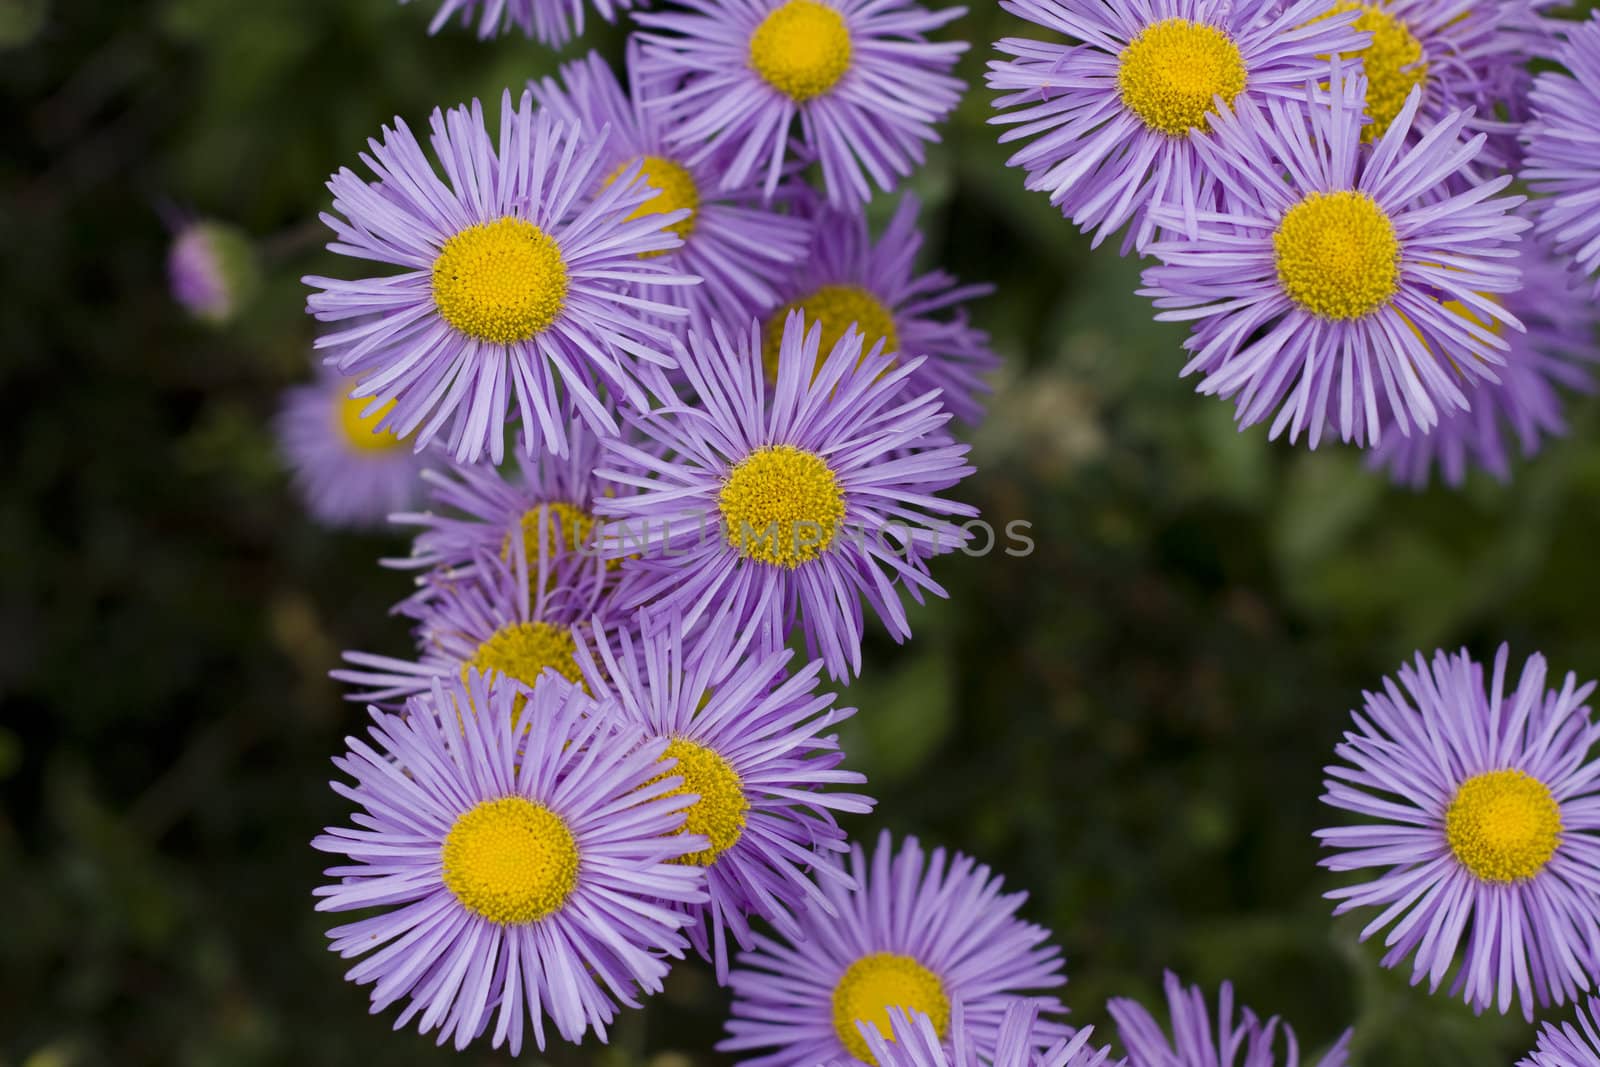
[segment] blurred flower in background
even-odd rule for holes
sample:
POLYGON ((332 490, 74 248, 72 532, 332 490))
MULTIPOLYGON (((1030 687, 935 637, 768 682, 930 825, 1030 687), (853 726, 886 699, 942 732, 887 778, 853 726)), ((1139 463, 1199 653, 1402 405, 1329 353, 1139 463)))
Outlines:
POLYGON ((253 242, 241 229, 215 220, 198 220, 183 224, 173 237, 167 264, 168 280, 173 299, 196 320, 215 326, 228 324, 253 296, 260 285, 260 268, 253 242))

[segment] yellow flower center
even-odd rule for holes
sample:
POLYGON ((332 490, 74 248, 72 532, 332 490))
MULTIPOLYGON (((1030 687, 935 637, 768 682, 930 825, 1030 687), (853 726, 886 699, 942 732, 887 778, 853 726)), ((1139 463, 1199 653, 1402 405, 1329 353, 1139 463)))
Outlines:
POLYGON ((853 325, 864 335, 863 355, 882 339, 885 352, 898 352, 899 343, 894 317, 890 310, 868 290, 855 285, 826 285, 798 301, 781 307, 767 320, 763 337, 763 364, 769 382, 777 379, 783 331, 788 314, 799 309, 804 313, 807 329, 814 322, 821 322, 821 340, 817 357, 817 370, 838 342, 853 325))
POLYGON ((687 810, 684 824, 678 832, 706 836, 711 844, 707 849, 683 856, 676 863, 710 867, 719 856, 737 843, 742 835, 750 805, 744 793, 742 780, 730 764, 716 751, 686 739, 675 738, 670 741, 662 759, 673 758, 678 761, 673 768, 652 781, 671 776, 681 776, 684 784, 663 795, 670 796, 693 794, 700 798, 687 810))
MULTIPOLYGON (((551 502, 534 506, 523 513, 519 525, 525 553, 531 571, 536 568, 539 556, 560 550, 574 552, 590 544, 596 518, 572 504, 563 502, 551 502)), ((513 534, 508 532, 502 540, 501 559, 509 561, 513 534)))
POLYGON ((457 818, 441 849, 442 881, 466 909, 501 926, 534 923, 559 910, 577 886, 579 855, 575 839, 565 820, 547 808, 517 795, 481 802, 457 818))
POLYGON ((1118 86, 1123 103, 1151 129, 1173 137, 1185 136, 1192 130, 1209 131, 1208 117, 1215 108, 1214 98, 1221 97, 1227 105, 1246 87, 1247 73, 1241 52, 1228 35, 1214 26, 1174 17, 1144 27, 1119 56, 1118 86))
POLYGON ((920 1011, 928 1017, 942 1040, 947 1035, 950 1012, 949 1000, 939 977, 910 956, 879 952, 864 956, 852 963, 837 983, 832 998, 832 1016, 837 1037, 856 1059, 868 1064, 877 1064, 856 1025, 858 1020, 871 1022, 885 1039, 892 1039, 889 1009, 898 1006, 909 1015, 920 1011))
POLYGON ((1367 80, 1366 115, 1372 121, 1362 129, 1362 140, 1369 143, 1381 137, 1400 112, 1411 89, 1427 82, 1428 64, 1424 62, 1422 45, 1403 21, 1386 11, 1381 4, 1349 0, 1338 0, 1328 14, 1338 14, 1360 9, 1353 28, 1372 34, 1371 43, 1366 49, 1343 53, 1345 59, 1361 59, 1367 80))
POLYGON ((432 268, 432 292, 440 316, 461 333, 490 343, 507 344, 528 340, 551 326, 563 309, 568 286, 567 269, 557 242, 531 222, 508 216, 489 223, 473 225, 446 240, 432 268))
MULTIPOLYGON (((581 684, 582 674, 575 657, 576 642, 572 629, 542 621, 511 622, 496 631, 478 647, 471 659, 463 666, 463 673, 472 668, 485 672, 496 672, 531 687, 535 685, 546 668, 552 668, 572 683, 581 684)), ((516 710, 520 713, 520 699, 516 710)))
POLYGON ((842 15, 832 7, 817 0, 790 0, 765 17, 750 38, 749 65, 770 85, 798 103, 828 93, 849 70, 852 57, 851 35, 842 15))
POLYGON ((1355 191, 1310 194, 1286 213, 1273 236, 1278 280, 1286 294, 1303 309, 1329 320, 1352 320, 1366 316, 1387 303, 1398 290, 1400 278, 1400 245, 1391 219, 1371 197, 1355 191))
POLYGON ((1509 769, 1487 772, 1470 778, 1459 787, 1445 814, 1446 840, 1457 859, 1481 881, 1507 884, 1531 878, 1542 870, 1557 850, 1562 825, 1560 809, 1548 786, 1523 771, 1509 769))
MULTIPOLYGON (((641 167, 638 181, 657 190, 656 194, 638 206, 628 217, 629 221, 688 208, 690 214, 678 221, 662 227, 687 241, 695 226, 700 199, 698 189, 689 171, 682 165, 670 159, 657 156, 645 156, 640 159, 623 164, 606 179, 604 185, 608 187, 636 161, 641 167)), ((663 255, 663 251, 640 253, 645 258, 663 255)))
POLYGON ((728 541, 746 558, 793 569, 816 558, 829 547, 845 513, 844 496, 834 472, 821 456, 789 445, 779 445, 756 450, 735 466, 719 493, 719 506, 727 531, 728 541))
POLYGON ((378 428, 379 423, 395 406, 395 401, 391 400, 381 405, 369 415, 364 413, 373 398, 355 398, 341 396, 338 406, 339 425, 349 445, 357 451, 385 452, 399 447, 404 441, 390 430, 378 428))

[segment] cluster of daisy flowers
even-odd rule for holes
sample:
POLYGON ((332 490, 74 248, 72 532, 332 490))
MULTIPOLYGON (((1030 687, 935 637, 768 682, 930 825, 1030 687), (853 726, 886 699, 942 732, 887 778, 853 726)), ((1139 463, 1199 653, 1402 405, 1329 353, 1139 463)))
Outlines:
MULTIPOLYGON (((398 118, 330 180, 329 249, 348 264, 338 275, 307 277, 321 367, 285 400, 279 433, 311 511, 330 523, 404 526, 414 587, 393 609, 412 626, 410 654, 349 651, 336 675, 372 719, 335 762, 352 817, 313 842, 333 857, 317 908, 352 915, 329 936, 378 1011, 460 1048, 599 1039, 691 953, 733 994, 723 1050, 765 1067, 867 1064, 927 1067, 1166 1067, 1175 1063, 1296 1067, 1300 1050, 1288 1025, 1167 976, 1168 1027, 1131 1000, 1109 1003, 1122 1054, 1064 1021, 1062 954, 995 873, 968 856, 883 835, 869 853, 839 822, 874 808, 835 731, 854 712, 821 686, 858 677, 867 627, 910 638, 906 601, 944 595, 932 565, 964 542, 976 511, 957 497, 995 356, 967 310, 988 288, 919 267, 918 202, 898 192, 964 91, 951 70, 965 47, 940 33, 964 11, 899 0, 677 0, 636 12, 621 74, 592 54, 499 100, 434 111, 423 138, 398 118), (900 197, 881 229, 864 210, 878 194, 900 197)), ((1561 428, 1559 388, 1586 388, 1594 312, 1579 282, 1600 267, 1595 215, 1600 21, 1561 30, 1530 6, 1445 0, 1001 0, 1067 42, 1006 39, 989 77, 1017 163, 1084 230, 1152 260, 1145 283, 1163 318, 1192 322, 1189 370, 1275 433, 1354 440, 1409 482, 1478 465, 1504 473, 1506 423, 1527 451, 1561 428), (1523 65, 1535 53, 1560 66, 1533 79, 1523 65), (1506 195, 1518 167, 1539 198, 1506 195)), ((1330 773, 1327 802, 1370 821, 1322 831, 1334 871, 1380 870, 1369 882, 1335 890, 1339 911, 1378 906, 1392 965, 1499 1012, 1576 1000, 1600 964, 1600 841, 1587 685, 1548 690, 1538 656, 1507 697, 1503 649, 1489 681, 1466 654, 1412 667, 1367 702, 1330 773)), ((442 0, 434 21, 561 44, 583 28, 589 0, 442 0)), ((1547 1030, 1530 1063, 1593 1038, 1592 1007, 1577 1025, 1547 1030)), ((1316 1062, 1346 1063, 1349 1032, 1316 1062)), ((610 20, 632 4, 596 0, 593 13, 610 20)))
POLYGON ((1563 428, 1561 392, 1592 389, 1600 244, 1600 140, 1600 25, 1545 18, 1540 0, 1131 0, 1001 0, 1001 6, 1050 36, 1007 38, 989 69, 1002 141, 1020 145, 1009 161, 1097 243, 1121 233, 1122 251, 1146 258, 1142 289, 1160 320, 1189 324, 1183 375, 1199 375, 1198 391, 1232 400, 1240 428, 1267 422, 1272 436, 1316 445, 1327 435, 1371 450, 1371 461, 1405 484, 1424 485, 1435 467, 1453 484, 1475 466, 1507 478, 1509 435, 1526 455, 1563 428), (1530 199, 1508 190, 1518 180, 1535 195, 1530 199), (1558 69, 1528 73, 1536 57, 1558 69))

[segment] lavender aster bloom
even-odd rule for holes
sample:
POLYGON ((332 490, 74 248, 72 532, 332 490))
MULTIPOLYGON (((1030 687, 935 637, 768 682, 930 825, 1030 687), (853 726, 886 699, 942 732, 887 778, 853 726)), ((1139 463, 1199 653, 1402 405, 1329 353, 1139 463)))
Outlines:
POLYGON ((1125 4, 1100 0, 1000 0, 1009 13, 1069 38, 1069 43, 1009 37, 998 42, 998 50, 1014 58, 990 62, 987 84, 1002 94, 993 103, 1002 113, 989 121, 1013 127, 1001 135, 1001 143, 1033 138, 1007 162, 1027 171, 1026 188, 1043 191, 1085 232, 1093 232, 1095 246, 1134 219, 1128 244, 1144 252, 1155 234, 1146 208, 1169 201, 1180 209, 1192 233, 1196 211, 1211 209, 1216 194, 1215 157, 1197 153, 1196 142, 1207 138, 1219 97, 1229 107, 1242 100, 1280 99, 1293 105, 1304 99, 1306 83, 1326 72, 1328 54, 1359 48, 1365 39, 1351 28, 1352 15, 1324 19, 1329 0, 1239 0, 1139 0, 1125 4))
POLYGON ((581 647, 578 660, 602 713, 664 741, 683 781, 680 791, 698 797, 686 814, 685 831, 706 838, 710 845, 680 861, 707 868, 709 903, 694 909, 690 936, 700 954, 714 961, 718 982, 727 982, 729 933, 742 949, 752 946, 748 916, 761 916, 790 939, 802 936, 794 912, 808 905, 828 912, 832 905, 810 877, 852 888, 835 855, 847 851, 845 835, 835 822, 834 812, 865 814, 874 802, 863 795, 831 791, 828 786, 864 784, 863 775, 838 769, 843 757, 835 736, 824 732, 854 713, 854 708, 833 708, 834 694, 815 692, 821 664, 814 661, 786 678, 789 650, 758 657, 730 658, 731 635, 714 637, 699 649, 686 652, 679 626, 665 625, 638 645, 623 631, 614 646, 597 627, 598 659, 581 647))
POLYGON ((977 395, 990 389, 982 377, 1000 365, 986 333, 969 325, 965 303, 993 292, 991 284, 962 285, 943 270, 915 274, 915 261, 923 240, 917 225, 919 202, 909 193, 904 196, 880 238, 874 242, 866 216, 817 204, 813 211, 815 231, 809 254, 782 287, 782 296, 767 304, 762 356, 768 380, 776 381, 782 337, 788 314, 797 309, 822 326, 821 353, 829 353, 852 325, 864 333, 864 348, 871 349, 881 340, 886 351, 927 357, 905 386, 913 394, 936 388, 954 416, 975 424, 983 412, 977 395))
MULTIPOLYGON (((1330 103, 1298 107, 1272 98, 1263 110, 1243 99, 1231 113, 1213 117, 1213 137, 1193 142, 1224 176, 1224 209, 1200 213, 1195 237, 1171 230, 1149 250, 1161 263, 1145 272, 1143 293, 1155 301, 1161 321, 1194 321, 1185 373, 1204 373, 1199 392, 1235 398, 1241 428, 1276 414, 1270 435, 1307 433, 1313 448, 1327 426, 1357 444, 1380 443, 1380 404, 1403 435, 1436 425, 1440 408, 1467 408, 1462 382, 1494 378, 1508 344, 1482 323, 1521 324, 1490 295, 1518 288, 1513 240, 1528 224, 1512 213, 1523 198, 1495 196, 1511 181, 1509 174, 1456 194, 1438 194, 1439 185, 1477 155, 1484 138, 1459 141, 1464 115, 1441 122, 1416 144, 1408 138, 1419 97, 1416 91, 1372 150, 1360 146, 1360 79, 1343 80, 1335 63, 1330 103), (1474 312, 1471 319, 1448 308, 1451 301, 1474 312)), ((1182 212, 1158 208, 1153 215, 1162 226, 1180 227, 1182 212)))
POLYGON ((1398 674, 1402 689, 1386 678, 1383 693, 1365 693, 1365 709, 1336 751, 1342 762, 1329 767, 1324 803, 1371 818, 1375 823, 1317 831, 1322 844, 1336 851, 1321 864, 1335 871, 1382 869, 1371 881, 1331 891, 1338 914, 1366 906, 1384 909, 1362 932, 1363 939, 1391 925, 1383 965, 1390 968, 1415 953, 1411 980, 1435 991, 1463 953, 1451 990, 1478 1011, 1493 1006, 1505 1014, 1516 996, 1531 1021, 1534 1001, 1559 1004, 1589 988, 1600 938, 1600 766, 1588 753, 1600 734, 1584 702, 1595 687, 1568 674, 1560 690, 1547 690, 1545 658, 1531 656, 1513 693, 1504 693, 1509 649, 1500 647, 1487 688, 1483 668, 1464 651, 1452 657, 1438 651, 1430 668, 1420 655, 1398 674))
MULTIPOLYGON (((735 996, 727 1037, 717 1047, 721 1051, 774 1050, 743 1062, 753 1067, 806 1067, 833 1062, 875 1062, 857 1021, 868 1021, 887 1037, 891 1007, 928 1016, 941 1042, 948 1034, 954 1004, 962 1005, 964 1035, 982 1057, 992 1060, 999 1045, 1002 1022, 1015 996, 1065 984, 1059 950, 1047 944, 1049 932, 1015 917, 1027 894, 1001 895, 1001 880, 959 852, 947 862, 943 848, 926 857, 914 838, 907 838, 897 856, 888 832, 881 834, 870 866, 859 844, 852 848, 851 871, 859 888, 849 892, 830 882, 822 887, 836 915, 809 909, 800 921, 806 938, 787 944, 757 935, 755 951, 742 954, 731 981, 735 996)), ((1067 1035, 1061 1024, 1040 1021, 1034 1024, 1026 1043, 1039 1050, 1067 1035)), ((1036 1007, 1048 1016, 1064 1011, 1056 997, 1040 997, 1036 1007)))
POLYGON ((1541 198, 1534 200, 1539 234, 1552 240, 1559 253, 1572 257, 1582 275, 1595 275, 1594 295, 1600 297, 1600 25, 1600 14, 1573 28, 1555 55, 1571 74, 1540 72, 1530 93, 1533 116, 1522 135, 1528 149, 1523 177, 1541 198))
POLYGON ((1546 1022, 1539 1033, 1535 1050, 1518 1062, 1518 1067, 1594 1067, 1600 1063, 1600 998, 1591 997, 1576 1013, 1576 1026, 1570 1021, 1557 1025, 1554 1021, 1546 1022))
POLYGON ((390 513, 413 505, 420 495, 429 457, 413 452, 402 439, 383 427, 391 405, 349 397, 354 381, 322 371, 313 383, 287 389, 275 424, 279 447, 292 471, 295 485, 311 515, 333 526, 379 526, 390 513))
POLYGON ((424 473, 429 509, 390 516, 394 523, 417 528, 410 556, 384 561, 394 567, 449 571, 457 577, 475 569, 481 556, 509 559, 512 539, 522 539, 527 559, 537 564, 541 551, 554 557, 573 556, 586 565, 596 561, 594 502, 603 491, 594 472, 602 453, 601 442, 581 421, 574 420, 569 430, 569 448, 563 457, 544 453, 499 468, 486 464, 450 464, 424 473))
POLYGON ((438 679, 458 678, 473 669, 507 679, 521 692, 530 692, 553 672, 570 682, 581 682, 582 676, 575 653, 596 617, 606 626, 624 626, 628 620, 608 600, 603 577, 591 569, 556 569, 553 552, 541 552, 530 561, 525 541, 513 539, 507 559, 482 555, 467 575, 439 571, 424 578, 422 592, 404 601, 397 610, 417 620, 415 635, 418 654, 414 661, 348 650, 343 657, 350 668, 331 672, 333 678, 356 687, 347 699, 390 704, 426 690, 438 679))
POLYGON ((1514 161, 1516 126, 1495 120, 1496 104, 1511 102, 1525 74, 1521 69, 1527 57, 1515 48, 1512 2, 1471 0, 1337 0, 1330 9, 1335 13, 1356 12, 1355 28, 1370 34, 1370 44, 1345 56, 1360 59, 1359 72, 1365 76, 1364 113, 1371 123, 1362 129, 1362 138, 1370 143, 1383 136, 1402 111, 1412 90, 1419 94, 1419 103, 1410 121, 1413 136, 1424 137, 1438 124, 1453 121, 1456 112, 1468 112, 1463 124, 1469 132, 1489 135, 1478 165, 1497 170, 1514 161))
POLYGON ((927 571, 927 557, 963 544, 963 531, 943 520, 977 514, 973 508, 936 496, 972 472, 964 462, 967 449, 935 434, 949 419, 935 394, 907 397, 903 387, 923 361, 898 362, 877 346, 864 356, 861 334, 853 330, 819 363, 820 324, 807 331, 800 313, 789 315, 781 342, 779 377, 770 399, 763 375, 759 332, 755 325, 733 342, 718 327, 715 340, 692 333, 680 362, 700 404, 639 418, 639 429, 661 443, 660 455, 618 440, 606 441, 608 467, 599 474, 635 492, 601 501, 597 510, 609 520, 604 546, 608 556, 643 555, 624 577, 619 597, 628 607, 655 602, 680 613, 687 633, 711 614, 769 650, 784 645, 798 617, 813 656, 820 655, 836 680, 860 673, 864 598, 898 641, 909 636, 909 624, 895 584, 944 596, 927 571))
MULTIPOLYGON (((1503 481, 1510 480, 1510 467, 1505 435, 1508 428, 1526 458, 1538 452, 1544 436, 1564 436, 1567 430, 1558 386, 1588 393, 1595 387, 1587 365, 1600 359, 1594 332, 1600 317, 1589 298, 1574 291, 1571 270, 1541 241, 1526 238, 1518 245, 1524 286, 1503 299, 1507 310, 1525 324, 1526 333, 1510 333, 1506 367, 1501 370, 1499 383, 1481 382, 1467 395, 1472 405, 1470 412, 1448 411, 1428 434, 1385 438, 1381 446, 1369 453, 1369 467, 1386 467, 1394 480, 1420 489, 1426 485, 1435 462, 1445 482, 1460 486, 1469 466, 1482 467, 1503 481)), ((1486 323, 1458 304, 1452 309, 1503 336, 1497 323, 1486 323)))
POLYGON ((655 32, 641 32, 648 64, 654 73, 683 82, 673 91, 650 102, 670 115, 673 141, 693 149, 692 161, 719 159, 723 188, 736 189, 758 179, 770 198, 784 172, 791 128, 799 118, 801 158, 819 160, 830 201, 841 206, 859 205, 873 195, 868 179, 887 192, 924 161, 923 142, 938 140, 932 126, 945 118, 959 101, 963 84, 949 74, 966 43, 928 41, 926 35, 966 13, 960 6, 933 11, 905 0, 681 0, 679 10, 637 14, 637 22, 655 32))
MULTIPOLYGON (((476 21, 478 38, 486 40, 516 28, 528 37, 555 48, 563 47, 573 36, 582 36, 585 29, 585 15, 590 0, 441 0, 440 6, 429 27, 429 33, 437 33, 452 17, 459 16, 463 26, 476 21)), ((630 8, 632 0, 592 0, 594 7, 607 22, 615 22, 616 12, 630 8)))
POLYGON ((204 220, 185 223, 177 232, 169 249, 167 265, 169 287, 173 298, 185 311, 196 319, 212 325, 222 325, 232 320, 240 308, 253 294, 259 283, 259 267, 249 238, 239 229, 215 221, 204 220))
MULTIPOLYGON (((1174 973, 1167 972, 1164 983, 1171 1019, 1172 1034, 1169 1040, 1144 1005, 1126 998, 1112 998, 1107 1005, 1128 1055, 1127 1067, 1170 1067, 1174 1065, 1203 1064, 1209 1067, 1299 1067, 1299 1048, 1292 1028, 1275 1016, 1263 1023, 1248 1007, 1242 1008, 1236 1024, 1234 1018, 1234 996, 1231 982, 1221 984, 1214 1032, 1206 999, 1199 987, 1184 987, 1174 973), (1281 1033, 1285 1050, 1280 1060, 1277 1050, 1281 1033)), ((1318 1063, 1318 1067, 1345 1067, 1351 1033, 1348 1029, 1318 1063)))
POLYGON ((590 713, 593 705, 574 688, 560 683, 539 688, 531 714, 514 716, 509 686, 488 687, 475 673, 411 700, 403 717, 372 709, 371 744, 351 737, 348 753, 333 762, 353 783, 334 782, 334 790, 360 807, 350 826, 330 828, 311 844, 350 861, 325 871, 331 882, 316 889, 318 911, 383 910, 329 932, 332 950, 346 958, 366 956, 346 974, 356 984, 371 984, 374 1013, 407 998, 395 1028, 413 1021, 462 1049, 493 1026, 492 1043, 519 1052, 527 1023, 542 1050, 546 1015, 564 1039, 576 1042, 592 1029, 602 1042, 618 1006, 638 1007, 635 988, 657 993, 669 966, 662 957, 682 958, 681 906, 705 899, 700 869, 670 862, 704 843, 675 833, 683 821, 679 778, 660 773, 664 747, 590 713))
POLYGON ((641 381, 653 387, 673 359, 662 350, 672 335, 647 318, 684 315, 682 310, 640 297, 638 285, 689 284, 694 280, 641 255, 675 248, 682 242, 664 225, 680 215, 628 217, 653 195, 632 170, 605 186, 600 140, 537 111, 526 92, 515 109, 508 92, 503 98, 498 148, 486 130, 481 104, 433 113, 431 142, 449 181, 443 181, 407 126, 398 120, 364 159, 379 180, 371 184, 344 168, 329 181, 336 213, 321 216, 337 237, 331 251, 403 268, 403 273, 354 280, 310 277, 309 309, 320 321, 348 324, 318 339, 332 366, 363 381, 357 394, 395 400, 394 425, 424 446, 449 425, 448 444, 458 460, 502 459, 504 426, 513 402, 522 416, 525 450, 531 454, 539 437, 547 450, 563 455, 569 446, 562 391, 596 434, 617 433, 617 422, 596 394, 603 386, 633 406, 648 406, 641 381))
MULTIPOLYGON (((982 1056, 965 1025, 965 1007, 959 1002, 951 1007, 950 1042, 942 1042, 932 1019, 920 1012, 909 1014, 899 1006, 888 1009, 892 1036, 886 1037, 874 1022, 858 1020, 856 1024, 877 1067, 1123 1067, 1125 1061, 1110 1061, 1110 1049, 1090 1047, 1094 1026, 1081 1028, 1070 1038, 1061 1038, 1041 1053, 1037 1050, 1049 1042, 1034 1037, 1039 1007, 1035 1001, 1018 998, 1007 1008, 1001 1023, 997 1045, 992 1057, 982 1056)), ((837 1062, 831 1067, 849 1067, 848 1063, 837 1062)))
POLYGON ((655 196, 634 211, 639 217, 687 209, 688 214, 669 227, 681 237, 684 245, 668 255, 686 273, 700 276, 704 283, 696 287, 643 288, 646 296, 688 308, 694 328, 709 329, 710 321, 740 322, 778 302, 775 284, 806 251, 811 226, 801 217, 780 213, 765 202, 755 179, 733 189, 721 186, 722 160, 694 159, 690 149, 671 140, 672 128, 660 109, 649 105, 667 89, 660 79, 649 78, 640 61, 637 43, 630 40, 627 56, 631 91, 625 92, 605 61, 597 53, 562 68, 562 85, 550 78, 530 86, 541 107, 598 135, 603 128, 611 131, 601 160, 610 175, 637 163, 642 168, 640 180, 655 190, 655 196))

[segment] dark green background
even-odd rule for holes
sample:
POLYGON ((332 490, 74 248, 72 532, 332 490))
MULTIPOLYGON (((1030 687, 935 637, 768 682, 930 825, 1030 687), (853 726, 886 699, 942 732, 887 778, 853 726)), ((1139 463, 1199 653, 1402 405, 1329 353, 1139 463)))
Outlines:
MULTIPOLYGON (((550 53, 517 37, 482 46, 458 30, 427 38, 428 5, 369 0, 0 0, 0 34, 17 36, 42 13, 38 38, 0 53, 0 676, 0 1062, 26 1066, 498 1062, 489 1051, 457 1057, 365 1013, 365 993, 342 982, 310 904, 320 865, 307 840, 346 811, 326 787, 331 757, 360 718, 325 677, 343 646, 403 652, 404 630, 384 614, 408 581, 374 564, 396 541, 326 533, 304 520, 277 463, 267 423, 280 389, 308 373, 302 272, 351 269, 316 250, 324 178, 396 112, 419 126, 432 106, 487 95, 552 68, 550 53), (268 283, 237 325, 219 333, 188 324, 166 297, 164 203, 238 222, 263 242, 268 283)), ((1419 647, 1545 649, 1558 672, 1600 673, 1594 594, 1600 571, 1600 450, 1595 403, 1573 406, 1573 432, 1504 487, 1477 477, 1462 492, 1394 490, 1337 447, 1312 455, 1233 429, 1230 408, 1177 379, 1179 330, 1156 326, 1135 296, 1136 265, 1088 246, 1001 161, 981 88, 971 94, 918 180, 936 261, 1000 289, 976 311, 1007 362, 964 492, 996 521, 1031 520, 1039 549, 1029 558, 944 559, 935 569, 953 597, 914 613, 915 642, 900 649, 875 633, 846 748, 881 800, 880 814, 850 826, 865 835, 882 825, 974 852, 1033 894, 1026 914, 1054 928, 1068 956, 1075 1019, 1102 1022, 1107 995, 1154 996, 1167 965, 1210 986, 1231 975, 1248 1004, 1286 1015, 1312 1047, 1354 1022, 1359 1064, 1505 1065, 1530 1044, 1530 1028, 1412 991, 1354 939, 1359 922, 1331 922, 1311 831, 1333 817, 1318 804, 1320 770, 1360 693, 1419 647)), ((679 968, 666 994, 622 1023, 609 1050, 551 1054, 555 1063, 707 1065, 726 1001, 699 965, 679 968)), ((1019 28, 987 0, 952 30, 978 43, 962 69, 976 83, 991 40, 1019 28)), ((614 30, 586 40, 616 51, 614 30)))

